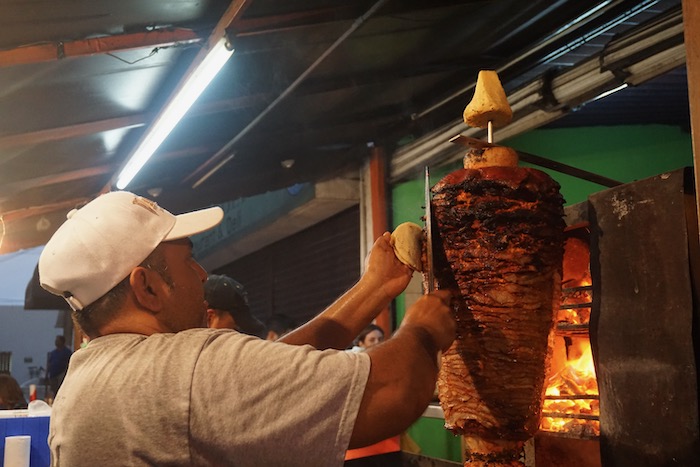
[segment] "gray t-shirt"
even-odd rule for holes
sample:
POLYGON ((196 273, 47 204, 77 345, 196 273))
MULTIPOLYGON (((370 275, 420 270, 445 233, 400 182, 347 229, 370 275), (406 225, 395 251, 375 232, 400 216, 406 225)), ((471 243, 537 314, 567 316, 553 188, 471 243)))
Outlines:
POLYGON ((266 341, 229 330, 194 329, 174 334, 156 334, 149 337, 135 334, 118 334, 97 338, 73 355, 66 378, 54 402, 49 435, 53 466, 77 467, 90 466, 214 465, 219 466, 341 466, 369 374, 370 361, 367 355, 331 350, 319 351, 309 346, 294 346, 266 341))

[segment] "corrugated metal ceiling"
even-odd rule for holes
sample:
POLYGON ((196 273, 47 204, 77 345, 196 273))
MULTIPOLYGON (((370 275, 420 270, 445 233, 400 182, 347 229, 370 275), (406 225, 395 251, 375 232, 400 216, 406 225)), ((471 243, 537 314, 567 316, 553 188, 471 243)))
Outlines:
MULTIPOLYGON (((680 9, 680 0, 563 0, 421 1, 241 0, 242 13, 232 19, 227 30, 237 52, 194 107, 128 189, 141 193, 160 189, 159 202, 174 213, 306 182, 325 180, 359 167, 367 156, 369 141, 391 153, 408 140, 418 140, 460 117, 479 69, 497 68, 507 91, 513 92, 547 73, 560 73, 602 52, 612 40, 680 9), (233 155, 216 173, 193 189, 209 168, 233 155), (288 158, 296 161, 289 170, 280 164, 288 158)), ((114 177, 230 4, 225 1, 58 0, 2 3, 0 9, 0 207, 6 233, 0 253, 44 243, 71 208, 113 187, 114 177), (50 221, 46 229, 36 229, 41 218, 50 221)), ((573 112, 549 126, 643 123, 687 124, 687 89, 681 69, 573 112)))

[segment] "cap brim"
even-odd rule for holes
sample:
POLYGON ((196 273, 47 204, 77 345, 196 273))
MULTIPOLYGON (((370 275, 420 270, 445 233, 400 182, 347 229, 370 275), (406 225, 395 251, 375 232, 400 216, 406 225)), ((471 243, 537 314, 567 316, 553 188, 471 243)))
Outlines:
POLYGON ((191 236, 208 230, 219 224, 223 218, 224 213, 222 209, 218 206, 182 214, 176 216, 176 221, 173 227, 162 241, 171 241, 191 236))
POLYGON ((256 318, 248 311, 242 312, 230 312, 241 332, 255 336, 262 337, 266 328, 264 324, 256 318))

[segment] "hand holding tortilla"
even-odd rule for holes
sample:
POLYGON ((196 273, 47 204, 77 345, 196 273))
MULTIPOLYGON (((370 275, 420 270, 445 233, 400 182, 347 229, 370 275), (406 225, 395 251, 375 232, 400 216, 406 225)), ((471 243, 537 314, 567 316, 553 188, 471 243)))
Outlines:
POLYGON ((424 237, 422 228, 416 224, 411 222, 405 222, 396 227, 391 236, 391 244, 394 249, 396 257, 403 263, 415 270, 420 271, 423 269, 421 256, 424 237))

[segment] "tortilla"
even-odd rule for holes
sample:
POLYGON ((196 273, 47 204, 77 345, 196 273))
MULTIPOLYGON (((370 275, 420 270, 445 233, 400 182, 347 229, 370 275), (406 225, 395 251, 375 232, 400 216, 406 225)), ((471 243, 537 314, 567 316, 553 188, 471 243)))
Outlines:
POLYGON ((391 242, 396 256, 401 262, 418 271, 422 271, 422 248, 424 235, 423 230, 419 225, 411 222, 405 222, 396 227, 391 236, 391 242))

